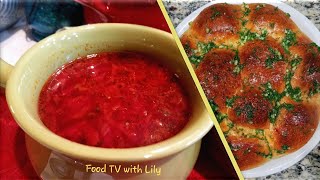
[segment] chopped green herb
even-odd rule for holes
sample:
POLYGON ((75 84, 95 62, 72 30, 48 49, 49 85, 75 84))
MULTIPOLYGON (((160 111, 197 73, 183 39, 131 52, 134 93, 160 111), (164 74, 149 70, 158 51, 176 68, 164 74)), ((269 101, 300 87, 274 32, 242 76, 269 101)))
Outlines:
POLYGON ((315 43, 313 42, 309 44, 310 46, 315 47, 318 49, 318 50, 320 54, 320 46, 319 46, 315 43))
POLYGON ((280 101, 283 96, 284 95, 279 93, 274 89, 273 88, 270 82, 266 82, 268 83, 262 84, 263 90, 262 94, 264 98, 270 101, 275 103, 280 101))
POLYGON ((316 72, 320 72, 320 67, 316 67, 315 66, 311 67, 307 70, 308 74, 309 75, 310 75, 316 72))
POLYGON ((313 82, 313 86, 310 88, 309 93, 309 97, 310 97, 318 93, 320 93, 320 83, 318 81, 314 80, 313 82))
POLYGON ((258 4, 255 9, 257 11, 266 6, 264 5, 266 4, 258 4))
POLYGON ((268 32, 266 29, 263 29, 261 34, 259 35, 258 39, 263 40, 265 40, 268 32))
POLYGON ((226 98, 226 106, 230 108, 232 108, 233 105, 236 99, 240 97, 237 96, 235 96, 231 97, 230 99, 228 98, 226 98))
POLYGON ((215 115, 218 122, 220 123, 225 119, 229 117, 227 115, 220 112, 219 113, 219 108, 213 100, 209 100, 209 103, 215 115))
POLYGON ((263 135, 264 134, 264 130, 262 129, 256 129, 256 134, 259 135, 259 134, 263 135))
POLYGON ((288 17, 292 16, 288 13, 286 13, 286 16, 288 17))
POLYGON ((320 68, 315 67, 311 67, 306 71, 308 71, 308 75, 310 75, 316 72, 320 72, 320 68))
POLYGON ((183 44, 184 50, 185 50, 187 54, 191 52, 192 51, 190 46, 189 43, 185 43, 187 44, 183 44))
POLYGON ((286 152, 286 151, 290 149, 291 148, 287 145, 282 145, 281 148, 281 150, 276 150, 277 153, 282 154, 286 152))
POLYGON ((253 104, 245 104, 244 107, 236 107, 235 109, 237 117, 238 116, 242 115, 240 114, 245 114, 247 119, 250 124, 250 122, 254 123, 251 121, 254 117, 254 112, 255 110, 253 106, 251 105, 253 104))
POLYGON ((290 69, 288 69, 286 73, 284 78, 285 82, 285 89, 284 91, 285 95, 290 97, 297 102, 301 102, 302 100, 302 93, 300 88, 298 87, 293 88, 291 82, 292 78, 294 75, 294 70, 296 70, 297 66, 301 63, 302 59, 301 57, 297 56, 295 56, 290 62, 290 69))
POLYGON ((251 150, 252 149, 248 148, 244 151, 244 154, 247 154, 251 152, 251 150))
MULTIPOLYGON (((193 54, 188 56, 191 63, 197 66, 199 65, 199 64, 202 60, 205 54, 209 52, 212 48, 216 48, 217 46, 212 42, 207 43, 199 42, 197 45, 197 49, 193 51, 193 54)), ((189 45, 185 45, 185 48, 186 52, 191 52, 191 49, 189 45), (190 50, 187 49, 189 48, 190 50)))
POLYGON ((240 64, 238 65, 240 66, 236 66, 233 72, 236 74, 239 74, 242 69, 243 69, 244 65, 240 64))
POLYGON ((295 70, 300 63, 301 63, 302 59, 303 58, 297 56, 290 61, 290 65, 293 71, 294 70, 295 70))
POLYGON ((291 30, 290 29, 286 29, 285 32, 285 36, 283 40, 282 41, 282 45, 285 51, 285 52, 289 54, 290 53, 289 51, 289 47, 293 45, 297 42, 296 38, 296 34, 291 30))
POLYGON ((201 55, 205 55, 207 53, 212 49, 218 47, 212 42, 207 43, 199 42, 198 41, 197 48, 198 46, 198 51, 201 55))
POLYGON ((193 55, 189 57, 190 62, 195 65, 198 66, 201 61, 202 61, 203 57, 204 56, 199 56, 193 55))
POLYGON ((278 11, 279 9, 280 8, 276 7, 275 6, 274 11, 278 11))
POLYGON ((236 49, 235 54, 233 61, 233 63, 236 67, 239 63, 240 65, 240 62, 239 51, 237 50, 236 49))
POLYGON ((279 110, 280 110, 278 106, 275 106, 269 113, 269 118, 271 123, 275 123, 276 120, 279 114, 279 110))
POLYGON ((285 80, 285 90, 286 96, 290 96, 291 98, 297 102, 301 102, 302 100, 302 96, 301 96, 302 94, 301 89, 299 87, 293 88, 291 84, 291 80, 294 74, 292 70, 291 71, 289 70, 286 74, 284 78, 285 80))
POLYGON ((218 48, 223 49, 232 49, 234 47, 232 45, 230 46, 223 44, 222 44, 218 46, 218 48))
POLYGON ((241 21, 241 25, 244 26, 247 24, 248 20, 244 19, 239 20, 241 21))
POLYGON ((260 152, 256 152, 256 154, 265 158, 271 159, 273 155, 272 154, 272 153, 265 154, 265 153, 260 152))
POLYGON ((284 97, 285 93, 279 93, 275 90, 272 87, 271 83, 269 82, 267 83, 262 85, 263 89, 263 90, 262 94, 264 98, 270 101, 274 105, 270 112, 269 113, 269 119, 271 123, 275 123, 276 120, 279 114, 281 108, 284 108, 288 110, 291 110, 295 107, 291 104, 287 104, 287 103, 280 104, 280 100, 284 97))
POLYGON ((237 117, 238 115, 239 117, 242 113, 242 109, 238 107, 236 108, 235 109, 237 117))
POLYGON ((251 11, 247 4, 245 3, 243 3, 244 10, 243 13, 244 16, 248 16, 249 15, 251 11))
POLYGON ((279 114, 281 109, 284 108, 290 111, 293 110, 294 106, 291 104, 285 104, 287 103, 281 104, 277 103, 269 113, 269 118, 271 123, 275 123, 276 120, 279 114))
POLYGON ((234 123, 231 122, 226 125, 230 128, 230 129, 234 127, 234 123))
POLYGON ((302 93, 300 88, 296 87, 297 88, 292 88, 292 86, 289 86, 286 90, 288 94, 291 98, 297 102, 301 102, 302 100, 302 96, 301 92, 302 93))
POLYGON ((294 105, 286 103, 284 103, 280 105, 280 108, 284 108, 289 111, 292 111, 294 109, 294 105))
POLYGON ((211 19, 215 19, 217 17, 221 15, 221 13, 214 7, 212 7, 213 13, 211 17, 211 19))
POLYGON ((279 61, 283 61, 284 59, 280 52, 277 50, 270 47, 267 49, 269 49, 270 55, 266 60, 265 63, 266 63, 266 67, 268 68, 272 68, 273 64, 274 63, 279 61))
POLYGON ((216 114, 215 114, 218 122, 220 123, 225 119, 229 117, 225 114, 219 113, 218 113, 216 114))
POLYGON ((244 65, 239 63, 241 62, 240 61, 239 54, 238 50, 235 50, 235 54, 236 52, 234 59, 233 58, 232 62, 235 66, 234 71, 233 69, 233 73, 237 74, 235 75, 239 74, 242 69, 243 69, 244 65))
POLYGON ((273 22, 274 23, 270 23, 269 26, 273 29, 275 27, 275 23, 273 22))
POLYGON ((218 111, 219 109, 219 108, 213 100, 209 100, 209 105, 210 103, 211 108, 213 111, 214 112, 218 111))
POLYGON ((251 120, 253 119, 254 115, 254 109, 252 105, 251 104, 247 104, 246 106, 245 104, 245 111, 248 119, 251 120))
POLYGON ((252 32, 248 29, 245 28, 239 32, 240 37, 240 41, 242 45, 243 44, 249 41, 256 40, 254 39, 264 40, 266 39, 268 31, 265 29, 263 30, 261 34, 256 33, 252 32))
POLYGON ((281 149, 282 147, 282 150, 289 150, 291 148, 287 145, 282 145, 281 149))

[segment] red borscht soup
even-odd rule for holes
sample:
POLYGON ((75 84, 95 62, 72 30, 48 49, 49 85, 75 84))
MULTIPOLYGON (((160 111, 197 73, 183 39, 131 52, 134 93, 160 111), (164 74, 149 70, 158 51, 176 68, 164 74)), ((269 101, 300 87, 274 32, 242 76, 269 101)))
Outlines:
POLYGON ((94 146, 110 148, 124 148, 144 146, 162 141, 175 135, 185 126, 189 119, 190 115, 190 109, 187 96, 180 84, 178 78, 166 68, 159 64, 155 58, 140 53, 130 52, 107 52, 109 53, 93 54, 76 60, 64 65, 51 75, 45 84, 41 91, 39 99, 39 115, 44 124, 53 132, 67 139, 83 144, 94 146))

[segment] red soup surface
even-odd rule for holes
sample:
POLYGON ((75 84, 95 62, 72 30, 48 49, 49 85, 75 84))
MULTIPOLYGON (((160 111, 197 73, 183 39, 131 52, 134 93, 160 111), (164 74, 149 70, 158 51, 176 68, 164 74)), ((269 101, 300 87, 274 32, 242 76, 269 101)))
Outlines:
POLYGON ((185 126, 189 119, 190 115, 190 110, 187 96, 183 89, 180 85, 176 76, 158 63, 155 58, 140 53, 128 52, 107 52, 109 53, 93 54, 76 60, 64 65, 55 72, 48 80, 42 89, 39 99, 39 113, 40 117, 44 123, 50 130, 59 135, 72 141, 88 145, 110 148, 123 148, 144 146, 162 141, 175 135, 185 126))

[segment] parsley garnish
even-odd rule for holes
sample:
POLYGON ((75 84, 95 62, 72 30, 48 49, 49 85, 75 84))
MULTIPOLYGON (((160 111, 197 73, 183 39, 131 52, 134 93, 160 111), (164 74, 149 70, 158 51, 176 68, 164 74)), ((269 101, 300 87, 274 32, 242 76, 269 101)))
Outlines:
POLYGON ((219 123, 221 123, 225 118, 229 118, 228 117, 227 115, 220 112, 219 113, 219 108, 213 100, 209 100, 209 103, 215 115, 218 122, 219 123))
POLYGON ((243 13, 244 16, 248 16, 249 15, 251 11, 247 4, 245 3, 243 3, 244 10, 243 13))
POLYGON ((292 71, 288 71, 285 76, 285 90, 286 96, 290 96, 291 98, 297 102, 301 102, 302 100, 301 93, 301 89, 299 87, 293 88, 291 84, 291 80, 293 76, 293 72, 292 71))
POLYGON ((257 135, 261 134, 262 136, 264 134, 264 130, 262 129, 257 129, 255 130, 257 135))
POLYGON ((245 114, 247 119, 248 119, 249 123, 251 122, 252 124, 252 121, 250 121, 254 118, 254 114, 255 108, 251 105, 253 104, 246 104, 242 107, 236 107, 235 109, 237 117, 238 116, 242 115, 240 114, 245 114))
POLYGON ((263 90, 262 94, 264 98, 270 101, 273 105, 273 107, 269 113, 269 118, 271 123, 275 123, 281 109, 282 108, 284 108, 290 111, 293 110, 294 106, 292 104, 288 104, 286 103, 280 104, 280 100, 285 96, 285 93, 279 93, 275 90, 272 87, 271 83, 269 82, 267 83, 262 85, 263 89, 263 90))
POLYGON ((264 89, 262 93, 263 97, 268 100, 275 103, 280 101, 283 96, 284 95, 279 93, 275 90, 274 90, 270 82, 266 82, 268 83, 262 84, 262 86, 264 89))
POLYGON ((234 104, 235 100, 239 98, 238 96, 234 96, 232 97, 229 99, 230 98, 226 98, 226 106, 230 108, 232 108, 233 104, 234 104))
POLYGON ((232 62, 235 66, 234 71, 233 69, 233 73, 237 74, 235 75, 239 74, 242 69, 243 69, 244 65, 239 63, 241 62, 240 61, 239 54, 238 50, 235 50, 235 54, 236 52, 234 59, 233 58, 232 62))
POLYGON ((273 155, 272 154, 271 152, 267 154, 260 152, 256 152, 256 154, 265 158, 271 159, 273 155))
POLYGON ((281 148, 283 150, 276 150, 277 153, 282 154, 286 152, 286 151, 290 149, 291 148, 287 145, 282 145, 281 148))
POLYGON ((247 24, 248 20, 244 19, 239 20, 241 21, 241 25, 244 26, 247 24))
POLYGON ((273 29, 275 25, 274 21, 273 23, 270 23, 269 26, 273 29))
POLYGON ((198 66, 201 61, 202 61, 203 57, 204 56, 200 56, 192 55, 189 57, 190 62, 196 66, 198 66))
POLYGON ((281 149, 282 147, 282 150, 289 150, 291 148, 287 145, 282 145, 281 149))
POLYGON ((285 52, 289 54, 290 53, 289 51, 289 47, 293 45, 297 42, 296 38, 296 34, 291 30, 290 29, 286 29, 285 32, 285 36, 283 40, 282 41, 282 45, 285 51, 285 52))
POLYGON ((270 47, 267 49, 269 49, 270 55, 266 60, 267 61, 265 61, 267 69, 268 68, 270 68, 274 65, 272 64, 279 61, 283 61, 284 59, 280 52, 277 50, 270 47))
POLYGON ((196 54, 190 55, 189 54, 189 58, 190 62, 196 66, 200 65, 199 64, 203 59, 204 55, 210 51, 212 49, 217 47, 213 42, 205 43, 199 42, 197 45, 197 50, 196 50, 192 52, 196 54), (198 54, 200 55, 195 55, 198 54))
POLYGON ((320 46, 319 46, 315 43, 313 42, 309 44, 311 47, 316 47, 317 48, 319 53, 320 53, 320 46))
POLYGON ((320 67, 317 67, 313 66, 311 67, 307 70, 308 74, 309 75, 310 75, 316 72, 320 72, 320 67))
POLYGON ((207 43, 199 42, 198 41, 197 48, 198 46, 197 52, 198 52, 202 55, 204 55, 210 51, 212 49, 218 47, 212 42, 207 43))
POLYGON ((240 37, 240 41, 242 45, 243 44, 249 41, 251 41, 257 39, 261 40, 265 40, 267 36, 267 32, 268 33, 266 29, 263 30, 261 34, 256 33, 252 32, 248 29, 244 28, 243 30, 239 32, 240 37))
POLYGON ((296 57, 290 61, 291 69, 289 70, 287 70, 287 72, 284 78, 285 82, 285 92, 286 96, 290 96, 291 98, 297 102, 301 102, 302 100, 302 93, 300 88, 299 87, 293 88, 291 82, 293 75, 294 77, 294 73, 293 71, 295 70, 302 60, 300 57, 296 57))
POLYGON ((284 104, 277 103, 269 113, 269 118, 271 123, 275 123, 276 120, 279 114, 281 109, 284 108, 289 111, 293 110, 294 106, 292 104, 282 103, 284 104))
POLYGON ((217 17, 221 15, 222 14, 218 11, 217 10, 215 7, 212 7, 213 13, 211 17, 211 19, 215 19, 217 17))
POLYGON ((258 4, 255 9, 257 11, 266 6, 264 5, 266 4, 258 4))
POLYGON ((309 93, 309 97, 310 97, 318 93, 320 93, 320 83, 315 80, 313 82, 313 86, 310 88, 309 93))

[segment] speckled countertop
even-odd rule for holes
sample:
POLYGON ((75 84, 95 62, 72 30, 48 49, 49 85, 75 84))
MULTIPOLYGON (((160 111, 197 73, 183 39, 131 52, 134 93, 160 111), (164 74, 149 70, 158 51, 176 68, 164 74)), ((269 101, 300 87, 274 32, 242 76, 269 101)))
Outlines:
MULTIPOLYGON (((259 180, 266 179, 290 179, 299 180, 320 179, 320 142, 315 149, 303 159, 301 161, 287 169, 279 173, 264 177, 258 178, 259 180)), ((209 0, 163 0, 163 2, 173 23, 175 27, 187 16, 195 10, 211 1, 209 0)), ((320 31, 320 0, 284 0, 282 1, 291 6, 300 12, 304 15, 315 24, 315 25, 320 31)))

